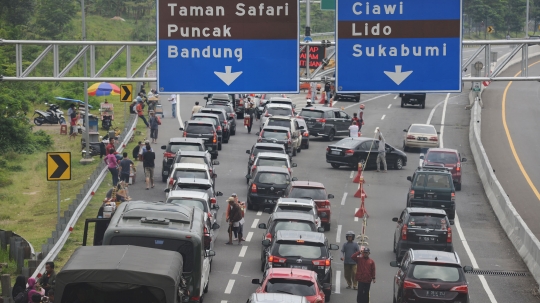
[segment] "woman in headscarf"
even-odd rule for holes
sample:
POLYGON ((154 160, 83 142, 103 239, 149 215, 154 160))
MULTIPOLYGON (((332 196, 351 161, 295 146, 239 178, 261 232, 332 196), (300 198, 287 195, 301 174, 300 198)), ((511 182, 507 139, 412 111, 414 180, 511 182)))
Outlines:
POLYGON ((14 298, 20 293, 25 291, 26 287, 26 280, 24 276, 22 275, 18 275, 20 276, 17 276, 15 283, 13 286, 12 291, 12 298, 14 298))
POLYGON ((34 294, 38 294, 42 296, 45 294, 45 289, 41 288, 40 286, 36 284, 36 279, 31 277, 31 278, 28 279, 28 287, 30 290, 28 294, 28 302, 32 302, 32 297, 34 294))

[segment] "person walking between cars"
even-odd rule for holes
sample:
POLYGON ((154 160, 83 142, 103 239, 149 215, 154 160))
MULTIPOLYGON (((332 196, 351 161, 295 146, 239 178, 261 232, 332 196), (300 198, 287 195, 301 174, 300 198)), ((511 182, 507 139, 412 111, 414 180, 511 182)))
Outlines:
POLYGON ((360 249, 359 245, 354 241, 355 235, 353 231, 348 231, 346 234, 346 238, 347 242, 343 246, 341 250, 342 255, 341 260, 344 261, 344 275, 348 286, 345 288, 350 289, 352 288, 356 290, 358 285, 358 281, 356 281, 357 264, 351 257, 354 253, 359 251, 360 249))
POLYGON ((353 138, 358 137, 359 137, 359 128, 356 121, 354 121, 353 120, 352 125, 349 126, 350 135, 349 136, 353 138))
POLYGON ((146 126, 147 127, 149 127, 149 125, 144 115, 144 111, 143 100, 139 101, 136 107, 136 112, 137 110, 138 117, 142 119, 146 126))
POLYGON ((326 106, 328 106, 328 102, 329 103, 332 96, 331 89, 331 84, 330 82, 326 82, 324 88, 326 94, 325 105, 326 106))
POLYGON ((369 257, 370 253, 370 249, 366 247, 362 250, 360 250, 352 254, 351 259, 356 262, 357 269, 356 270, 356 281, 358 282, 357 303, 369 303, 369 294, 370 290, 371 282, 376 283, 376 271, 375 262, 369 257))
POLYGON ((113 186, 116 186, 118 182, 118 170, 117 165, 118 167, 118 161, 114 153, 114 149, 110 149, 108 154, 105 156, 104 161, 107 165, 109 170, 111 173, 113 186))
POLYGON ((241 210, 242 218, 239 223, 240 223, 236 233, 234 234, 237 235, 237 236, 235 240, 243 241, 247 241, 243 238, 243 228, 245 221, 244 217, 245 215, 245 209, 246 207, 244 202, 241 201, 240 202, 236 193, 234 193, 231 195, 235 201, 239 206, 241 210))
POLYGON ((176 110, 177 104, 176 95, 174 94, 172 94, 168 101, 170 101, 172 106, 172 117, 175 118, 176 118, 176 110))
POLYGON ((364 118, 363 120, 364 108, 365 108, 364 104, 360 104, 358 114, 357 113, 358 118, 358 122, 359 130, 361 130, 362 126, 363 124, 364 126, 364 118))
POLYGON ((131 172, 131 168, 132 166, 135 172, 136 169, 132 160, 128 159, 128 154, 129 153, 125 152, 123 154, 123 158, 120 162, 119 164, 120 168, 120 181, 123 181, 126 187, 129 183, 130 173, 131 172))
POLYGON ((376 161, 377 168, 377 172, 381 171, 380 170, 380 162, 382 161, 384 168, 384 172, 386 173, 387 172, 386 153, 386 147, 385 140, 382 133, 378 127, 377 129, 379 141, 378 153, 376 161))
POLYGON ((144 152, 143 153, 143 166, 145 174, 146 182, 146 190, 149 190, 150 187, 154 189, 154 176, 155 158, 155 154, 151 147, 149 142, 147 142, 145 147, 146 151, 144 152))
POLYGON ((193 105, 191 116, 193 117, 194 114, 199 113, 199 112, 202 108, 202 106, 200 106, 198 101, 196 101, 194 107, 193 105))
MULTIPOLYGON (((229 205, 230 209, 229 211, 229 215, 226 219, 226 220, 229 224, 229 240, 230 241, 225 244, 231 245, 233 244, 232 239, 232 234, 235 229, 238 231, 238 228, 242 219, 241 209, 239 205, 235 202, 234 198, 230 197, 227 201, 229 205)), ((241 238, 242 236, 239 232, 238 237, 238 244, 241 245, 241 238)))
POLYGON ((158 126, 161 125, 161 121, 159 117, 155 115, 154 111, 152 109, 150 112, 149 125, 150 123, 150 136, 152 140, 152 143, 157 143, 158 133, 158 126))
POLYGON ((248 130, 248 134, 251 132, 253 121, 255 118, 255 113, 256 109, 253 102, 251 101, 251 97, 248 97, 248 107, 245 111, 245 116, 244 123, 248 130), (248 119, 248 121, 245 120, 248 119))

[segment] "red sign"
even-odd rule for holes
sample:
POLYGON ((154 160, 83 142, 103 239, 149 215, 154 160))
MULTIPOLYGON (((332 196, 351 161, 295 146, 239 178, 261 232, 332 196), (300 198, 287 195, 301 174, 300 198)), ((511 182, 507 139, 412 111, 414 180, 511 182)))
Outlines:
MULTIPOLYGON (((320 66, 325 56, 325 48, 321 46, 310 46, 310 53, 309 51, 310 59, 310 68, 316 68, 320 66)), ((306 49, 304 49, 300 54, 300 68, 306 68, 307 57, 306 53, 306 49)))

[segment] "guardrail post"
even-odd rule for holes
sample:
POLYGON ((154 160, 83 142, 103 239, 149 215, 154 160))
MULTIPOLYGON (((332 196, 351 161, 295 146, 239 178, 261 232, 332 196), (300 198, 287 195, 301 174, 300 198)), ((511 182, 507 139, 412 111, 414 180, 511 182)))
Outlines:
POLYGON ((7 250, 7 243, 8 243, 6 235, 6 231, 0 231, 0 249, 5 250, 7 250))
POLYGON ((24 265, 24 248, 20 246, 18 246, 17 249, 16 261, 17 265, 17 272, 20 273, 22 272, 22 268, 24 265))
POLYGON ((2 297, 7 298, 11 297, 11 279, 9 274, 2 274, 0 278, 0 281, 2 289, 2 297))

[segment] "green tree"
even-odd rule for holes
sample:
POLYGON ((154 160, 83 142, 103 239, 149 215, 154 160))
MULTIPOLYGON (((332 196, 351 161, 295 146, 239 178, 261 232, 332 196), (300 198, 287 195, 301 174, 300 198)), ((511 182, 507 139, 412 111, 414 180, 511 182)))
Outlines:
POLYGON ((73 0, 40 0, 37 7, 36 19, 34 26, 35 30, 42 39, 58 39, 63 36, 64 32, 68 30, 73 17, 78 10, 77 9, 79 1, 73 0))

